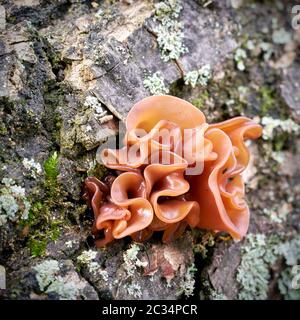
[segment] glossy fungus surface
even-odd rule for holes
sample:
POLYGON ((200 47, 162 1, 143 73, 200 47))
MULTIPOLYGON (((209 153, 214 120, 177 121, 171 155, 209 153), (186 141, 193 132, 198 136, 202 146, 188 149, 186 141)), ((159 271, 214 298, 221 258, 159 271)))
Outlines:
POLYGON ((244 182, 241 175, 249 163, 249 152, 244 140, 258 138, 262 132, 261 126, 247 117, 237 117, 220 123, 208 124, 203 113, 188 102, 172 96, 152 96, 139 102, 132 107, 126 119, 126 134, 124 140, 124 146, 120 149, 107 149, 102 152, 102 160, 106 167, 115 170, 116 176, 109 186, 94 177, 88 177, 85 181, 85 196, 92 208, 95 216, 93 231, 96 237, 96 246, 103 246, 115 239, 131 236, 135 241, 145 241, 156 231, 163 231, 163 241, 167 242, 181 235, 187 226, 226 232, 236 239, 240 239, 245 236, 249 225, 249 209, 244 198, 245 194, 244 182))

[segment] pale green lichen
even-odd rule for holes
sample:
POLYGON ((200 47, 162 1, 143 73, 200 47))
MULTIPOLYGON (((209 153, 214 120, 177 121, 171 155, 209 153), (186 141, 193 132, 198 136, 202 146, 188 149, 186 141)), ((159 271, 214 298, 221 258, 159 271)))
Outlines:
POLYGON ((82 266, 86 267, 91 274, 95 275, 102 270, 98 262, 92 260, 96 259, 97 255, 97 251, 91 250, 92 249, 85 251, 83 251, 77 258, 77 262, 82 266))
POLYGON ((278 281, 278 287, 281 293, 285 299, 290 300, 300 300, 300 264, 299 266, 300 260, 300 235, 298 235, 292 239, 281 244, 278 249, 279 253, 283 255, 285 259, 285 262, 287 266, 281 273, 280 278, 278 281))
POLYGON ((141 298, 142 296, 142 290, 141 286, 137 283, 136 283, 132 282, 134 283, 128 284, 127 283, 126 287, 128 294, 135 298, 141 298))
POLYGON ((157 41, 164 61, 168 61, 172 59, 178 59, 180 56, 188 51, 187 47, 183 43, 184 34, 183 33, 183 24, 178 21, 179 15, 182 9, 181 0, 165 0, 155 4, 155 19, 160 23, 154 30, 157 35, 157 41))
POLYGON ((33 158, 29 159, 28 158, 24 158, 22 162, 22 163, 25 168, 29 173, 32 178, 37 179, 37 177, 41 175, 43 171, 41 166, 40 163, 36 162, 33 158))
POLYGON ((82 111, 76 114, 71 123, 72 123, 71 127, 66 130, 61 131, 61 143, 63 143, 64 147, 69 149, 73 147, 75 143, 79 143, 84 146, 88 150, 93 149, 106 140, 110 137, 116 135, 116 130, 107 126, 106 128, 99 129, 101 125, 113 119, 113 115, 109 114, 108 115, 108 111, 103 109, 101 104, 96 97, 92 96, 87 96, 85 102, 83 103, 84 107, 82 111))
POLYGON ((283 152, 279 151, 273 151, 272 149, 270 156, 271 158, 279 164, 283 164, 285 159, 285 156, 283 152))
POLYGON ((278 250, 278 252, 282 254, 284 257, 287 265, 289 266, 293 266, 300 262, 300 235, 297 235, 296 237, 289 241, 283 243, 279 245, 278 250))
POLYGON ((275 138, 275 146, 274 144, 268 142, 272 142, 272 140, 266 141, 269 143, 265 143, 261 146, 263 146, 263 151, 264 161, 269 163, 271 159, 275 162, 271 169, 276 171, 278 167, 277 165, 281 165, 284 163, 285 159, 285 152, 284 152, 280 150, 283 146, 283 144, 280 136, 279 135, 278 140, 276 136, 275 138), (273 150, 274 147, 276 150, 273 150))
POLYGON ((95 14, 95 17, 100 20, 103 16, 104 15, 104 11, 101 7, 100 10, 99 8, 95 14))
POLYGON ((285 132, 290 134, 294 133, 295 134, 299 134, 300 130, 300 126, 291 119, 282 120, 280 119, 275 119, 271 117, 264 117, 260 120, 263 126, 263 139, 267 140, 271 140, 274 138, 276 130, 280 129, 285 132))
POLYGON ((89 272, 94 275, 96 275, 100 269, 100 266, 98 262, 94 261, 91 262, 87 265, 88 267, 89 272))
POLYGON ((286 268, 285 270, 281 272, 280 278, 278 281, 278 287, 280 292, 283 296, 285 300, 300 300, 300 287, 299 283, 300 279, 299 275, 300 273, 299 266, 295 266, 294 268, 290 267, 286 268), (296 282, 298 283, 293 283, 296 282))
POLYGON ((147 261, 141 261, 138 257, 138 255, 140 251, 140 246, 134 243, 134 244, 131 245, 129 249, 128 249, 123 253, 124 267, 126 271, 128 276, 132 276, 139 266, 140 267, 145 267, 148 265, 147 261))
POLYGON ((211 72, 211 68, 209 64, 205 64, 207 65, 203 65, 200 69, 191 71, 186 74, 184 78, 185 84, 187 85, 191 85, 193 88, 198 84, 202 86, 206 86, 211 78, 212 74, 211 72))
POLYGON ((59 271, 60 270, 58 261, 54 260, 46 260, 33 268, 36 272, 37 270, 36 278, 38 282, 40 290, 42 291, 46 290, 49 285, 54 281, 55 281, 55 277, 56 275, 59 271))
POLYGON ((67 241, 65 244, 66 248, 71 249, 73 246, 74 242, 71 240, 67 241))
POLYGON ((244 245, 242 246, 241 251, 242 255, 240 264, 237 270, 237 275, 236 277, 237 281, 240 285, 240 291, 237 299, 246 300, 262 300, 267 298, 268 286, 270 275, 270 266, 275 263, 275 262, 278 257, 278 247, 279 239, 272 236, 268 238, 263 234, 249 234, 244 245))
POLYGON ((257 55, 257 52, 260 52, 264 55, 263 56, 264 61, 268 61, 275 52, 274 45, 270 43, 262 41, 255 39, 249 39, 245 44, 245 48, 250 51, 252 51, 255 56, 257 55))
POLYGON ((272 39, 275 44, 285 44, 291 41, 292 39, 292 33, 289 32, 283 28, 277 30, 276 31, 275 29, 272 35, 272 39))
POLYGON ((264 215, 266 215, 272 222, 279 223, 286 221, 288 215, 292 210, 292 208, 290 204, 286 202, 282 202, 282 203, 272 206, 274 207, 268 208, 264 208, 263 211, 264 215))
POLYGON ((102 269, 103 270, 98 270, 98 274, 102 277, 103 280, 107 282, 109 280, 109 276, 107 271, 102 269))
POLYGON ((238 48, 235 53, 234 58, 238 70, 243 71, 245 70, 245 61, 247 58, 247 54, 245 50, 241 48, 238 48))
POLYGON ((79 295, 79 290, 76 286, 76 284, 72 282, 68 282, 63 278, 59 276, 49 285, 49 286, 46 291, 48 293, 53 292, 60 296, 61 301, 62 300, 76 300, 78 295, 79 295))
POLYGON ((4 186, 0 191, 0 226, 4 225, 9 221, 16 222, 18 218, 27 219, 29 212, 31 206, 29 201, 26 199, 25 192, 24 188, 15 184, 14 180, 10 178, 5 178, 1 181, 4 186), (20 213, 20 215, 17 214, 20 213))
POLYGON ((95 261, 95 260, 97 256, 97 251, 96 251, 89 249, 91 250, 83 251, 77 258, 77 262, 78 262, 80 266, 86 267, 89 272, 93 275, 96 276, 98 275, 102 277, 104 281, 108 281, 109 276, 107 271, 101 268, 99 262, 95 261))
POLYGON ((275 52, 274 46, 271 44, 267 42, 261 42, 259 45, 260 48, 263 52, 263 57, 264 61, 268 61, 275 52))
POLYGON ((193 71, 189 71, 184 77, 184 81, 186 85, 190 85, 194 88, 195 88, 198 82, 199 73, 198 70, 191 70, 193 71))
POLYGON ((203 280, 201 286, 202 284, 202 289, 200 293, 200 297, 201 299, 218 300, 228 300, 228 299, 224 293, 221 293, 215 290, 212 286, 208 280, 203 280))
POLYGON ((91 261, 95 259, 97 255, 97 251, 91 250, 92 249, 84 251, 77 257, 77 261, 81 264, 86 265, 90 263, 91 261))
POLYGON ((140 246, 134 243, 123 253, 123 258, 124 262, 123 266, 125 271, 127 275, 127 279, 131 279, 131 283, 126 284, 126 289, 129 295, 130 295, 136 298, 140 298, 142 295, 141 289, 140 285, 133 280, 133 277, 138 268, 142 267, 146 267, 148 265, 147 261, 143 261, 139 259, 138 255, 140 251, 140 246))
POLYGON ((186 272, 184 276, 181 280, 179 287, 179 294, 183 294, 187 297, 188 297, 192 296, 195 288, 195 274, 197 270, 197 269, 193 263, 192 265, 188 267, 186 272))
POLYGON ((79 290, 74 283, 67 280, 62 277, 58 274, 60 270, 59 262, 55 260, 47 260, 37 265, 33 268, 36 272, 36 278, 38 282, 39 287, 42 292, 48 293, 55 293, 59 296, 61 300, 75 300, 79 294, 79 290))
POLYGON ((217 291, 213 290, 211 290, 210 299, 213 300, 228 300, 228 298, 222 293, 218 293, 217 291))
POLYGON ((12 195, 8 194, 4 194, 0 196, 0 213, 1 211, 0 218, 0 226, 2 226, 9 220, 14 221, 15 219, 16 213, 18 212, 19 208, 19 206, 15 199, 12 195))
POLYGON ((164 79, 159 72, 157 72, 152 75, 146 78, 143 83, 145 88, 149 90, 149 92, 153 95, 160 95, 167 94, 169 91, 165 84, 164 79))
POLYGON ((84 105, 85 107, 90 108, 94 111, 95 118, 101 120, 101 123, 103 123, 112 119, 114 117, 111 115, 107 115, 107 110, 105 110, 102 106, 101 102, 94 96, 87 96, 85 100, 84 105), (105 122, 104 120, 105 118, 105 122))

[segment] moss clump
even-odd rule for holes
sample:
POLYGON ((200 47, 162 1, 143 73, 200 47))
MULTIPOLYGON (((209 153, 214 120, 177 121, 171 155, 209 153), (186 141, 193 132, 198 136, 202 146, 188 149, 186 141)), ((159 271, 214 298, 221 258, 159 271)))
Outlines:
POLYGON ((45 179, 45 187, 48 193, 48 196, 52 197, 58 191, 57 184, 57 177, 59 174, 58 164, 59 158, 58 159, 58 154, 55 150, 52 154, 44 163, 45 179))
POLYGON ((109 172, 107 168, 104 165, 100 164, 96 161, 92 161, 87 171, 87 175, 90 176, 94 176, 98 178, 98 179, 102 179, 106 176, 107 176, 109 172))
POLYGON ((8 131, 5 125, 1 120, 0 122, 0 135, 6 135, 8 131))
POLYGON ((53 217, 54 213, 60 204, 61 196, 62 196, 58 186, 57 177, 59 173, 58 165, 59 157, 57 152, 55 150, 44 163, 44 170, 45 178, 44 185, 46 193, 43 199, 33 203, 29 212, 28 219, 21 222, 20 227, 29 229, 29 233, 27 245, 29 248, 33 256, 43 256, 45 253, 47 244, 51 241, 57 240, 60 235, 60 227, 63 221, 61 218, 53 217))
POLYGON ((280 151, 289 144, 288 142, 292 141, 293 137, 300 134, 300 126, 291 119, 283 120, 266 116, 261 119, 261 122, 263 126, 263 139, 272 143, 272 149, 275 151, 280 151))
POLYGON ((28 246, 30 249, 31 254, 35 257, 42 256, 45 254, 47 244, 47 240, 45 239, 41 240, 33 239, 35 238, 30 238, 28 242, 28 246))
POLYGON ((58 154, 56 151, 45 161, 44 165, 45 175, 46 179, 52 181, 52 182, 56 181, 57 177, 59 173, 58 166, 58 154))
POLYGON ((46 107, 47 112, 44 113, 42 120, 43 124, 47 131, 51 133, 53 142, 58 144, 60 141, 60 130, 62 126, 62 120, 60 110, 62 108, 67 104, 66 100, 66 96, 72 92, 72 89, 68 86, 62 83, 58 83, 54 81, 48 81, 45 86, 43 91, 45 91, 43 95, 46 107))
POLYGON ((196 230, 198 231, 194 231, 194 233, 197 232, 198 234, 194 236, 196 236, 197 242, 193 247, 193 251, 196 253, 200 253, 203 259, 206 259, 208 255, 209 251, 209 248, 212 248, 215 244, 215 237, 213 233, 211 232, 204 232, 200 231, 196 230))
POLYGON ((260 112, 263 116, 269 113, 272 108, 274 107, 275 103, 274 92, 271 88, 264 86, 259 89, 260 99, 261 97, 261 103, 260 112))
POLYGON ((203 109, 205 105, 206 100, 209 98, 209 94, 208 91, 205 90, 197 99, 192 100, 192 104, 195 106, 199 109, 203 109))
POLYGON ((32 205, 29 214, 28 219, 21 224, 21 227, 25 228, 25 226, 29 228, 29 235, 27 245, 30 250, 31 254, 36 257, 39 256, 44 256, 48 242, 57 240, 60 235, 60 226, 63 222, 60 220, 56 220, 52 219, 50 209, 47 202, 43 203, 39 201, 32 205))

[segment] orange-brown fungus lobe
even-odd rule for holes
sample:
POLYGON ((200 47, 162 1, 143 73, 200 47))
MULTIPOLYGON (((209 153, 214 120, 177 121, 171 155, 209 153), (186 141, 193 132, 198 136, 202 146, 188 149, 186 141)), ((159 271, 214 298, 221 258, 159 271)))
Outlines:
POLYGON ((249 224, 249 210, 244 198, 244 185, 241 174, 249 163, 249 153, 244 140, 258 138, 262 132, 260 125, 245 117, 239 117, 211 125, 207 124, 203 113, 188 102, 172 96, 152 96, 135 104, 126 118, 126 134, 123 148, 117 150, 107 149, 102 153, 102 161, 108 168, 118 170, 119 175, 115 178, 109 187, 94 177, 88 177, 85 182, 85 195, 93 210, 95 217, 93 232, 97 236, 102 230, 104 237, 95 241, 97 246, 103 246, 115 239, 131 236, 135 241, 143 241, 151 237, 153 231, 163 231, 163 241, 167 242, 181 235, 187 226, 227 232, 235 239, 240 239, 246 234, 249 224), (165 140, 161 132, 168 133, 169 140, 165 140))

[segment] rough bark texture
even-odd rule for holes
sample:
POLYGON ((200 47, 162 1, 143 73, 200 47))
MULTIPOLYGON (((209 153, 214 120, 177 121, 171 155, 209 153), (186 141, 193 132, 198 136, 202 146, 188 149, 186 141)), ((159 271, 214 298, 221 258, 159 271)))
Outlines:
POLYGON ((300 206, 299 135, 300 111, 299 31, 290 29, 292 1, 277 1, 272 7, 268 2, 184 0, 178 19, 183 25, 183 44, 189 50, 177 59, 164 60, 157 39, 157 31, 160 21, 156 18, 155 1, 146 0, 130 1, 75 1, 11 0, 0 2, 0 170, 0 264, 5 268, 7 288, 0 293, 5 299, 176 299, 188 296, 204 299, 236 298, 296 298, 297 290, 285 292, 285 276, 291 266, 287 257, 290 253, 299 264, 300 255, 299 222, 300 206), (275 246, 288 248, 275 255, 274 261, 264 260, 266 253, 256 255, 265 271, 263 284, 259 282, 252 288, 247 288, 242 273, 246 271, 244 263, 248 239, 236 244, 222 234, 213 235, 204 231, 187 231, 183 237, 168 245, 163 245, 157 237, 142 245, 132 244, 129 239, 117 241, 107 248, 95 251, 91 234, 92 214, 82 199, 83 180, 88 175, 105 176, 106 170, 95 162, 96 148, 110 137, 118 134, 117 122, 124 119, 133 104, 150 94, 143 81, 156 72, 160 73, 170 93, 188 100, 204 111, 210 123, 241 114, 256 118, 260 121, 265 118, 281 121, 269 136, 250 146, 253 157, 245 177, 247 184, 247 196, 252 215, 249 234, 264 235, 268 250, 270 237, 276 233, 275 246), (212 67, 212 77, 207 85, 190 86, 182 80, 190 71, 197 70, 207 63, 212 67), (23 188, 25 195, 14 191, 16 186, 23 188), (8 214, 7 202, 10 208, 18 207, 12 214, 8 214), (294 121, 283 125, 284 118, 294 121))

